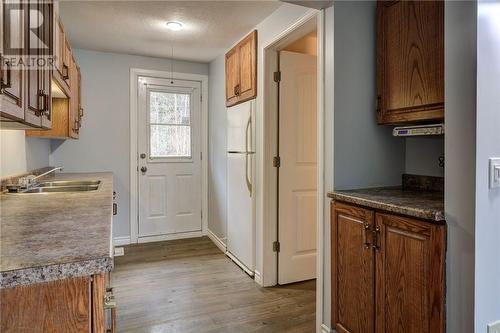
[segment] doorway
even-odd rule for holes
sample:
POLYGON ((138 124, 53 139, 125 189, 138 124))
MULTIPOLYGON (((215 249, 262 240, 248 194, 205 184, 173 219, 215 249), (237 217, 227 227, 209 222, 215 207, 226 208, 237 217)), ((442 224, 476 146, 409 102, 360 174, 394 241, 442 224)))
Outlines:
POLYGON ((147 240, 166 236, 175 237, 202 231, 201 132, 201 83, 196 81, 146 77, 138 77, 138 163, 137 167, 138 187, 138 237, 147 240))

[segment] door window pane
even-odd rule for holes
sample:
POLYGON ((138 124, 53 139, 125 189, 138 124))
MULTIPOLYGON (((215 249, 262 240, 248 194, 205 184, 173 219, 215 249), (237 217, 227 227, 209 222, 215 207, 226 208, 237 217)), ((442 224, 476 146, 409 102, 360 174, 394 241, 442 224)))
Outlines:
POLYGON ((149 96, 150 114, 150 158, 179 157, 191 157, 191 128, 190 95, 181 93, 155 92, 150 92, 149 96))

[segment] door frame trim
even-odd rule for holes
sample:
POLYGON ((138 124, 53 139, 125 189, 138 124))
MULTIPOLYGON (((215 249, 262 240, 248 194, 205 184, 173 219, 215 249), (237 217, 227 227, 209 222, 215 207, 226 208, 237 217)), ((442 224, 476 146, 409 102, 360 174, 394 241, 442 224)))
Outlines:
POLYGON ((172 235, 167 235, 151 237, 138 237, 139 220, 138 211, 138 172, 137 174, 138 162, 138 92, 137 81, 140 76, 154 77, 152 78, 187 80, 200 82, 201 86, 201 145, 200 147, 202 156, 201 165, 202 201, 202 228, 201 232, 188 233, 191 237, 199 237, 207 234, 208 224, 208 75, 195 74, 142 69, 138 68, 131 68, 130 72, 130 166, 129 173, 130 179, 130 243, 132 244, 170 239, 186 238, 186 234, 172 235))
POLYGON ((262 194, 257 203, 262 208, 256 212, 258 217, 257 223, 261 223, 261 265, 256 268, 261 276, 260 285, 265 286, 272 286, 277 284, 277 255, 272 249, 272 242, 277 239, 277 171, 272 164, 272 160, 276 153, 277 147, 276 129, 278 125, 276 120, 277 108, 277 86, 274 81, 273 73, 277 70, 277 52, 281 43, 297 32, 312 20, 316 20, 318 46, 317 63, 317 125, 317 199, 317 269, 316 292, 316 332, 323 332, 325 296, 324 294, 325 284, 330 283, 324 279, 327 272, 325 259, 329 238, 325 233, 328 229, 330 213, 325 188, 332 188, 333 177, 325 171, 331 171, 333 161, 328 160, 333 154, 333 143, 330 131, 332 126, 326 122, 332 120, 331 111, 325 109, 326 67, 325 14, 324 10, 311 10, 264 46, 262 56, 264 69, 263 92, 263 107, 265 111, 260 124, 262 131, 262 157, 261 162, 257 164, 258 173, 262 175, 259 185, 262 189, 262 194))

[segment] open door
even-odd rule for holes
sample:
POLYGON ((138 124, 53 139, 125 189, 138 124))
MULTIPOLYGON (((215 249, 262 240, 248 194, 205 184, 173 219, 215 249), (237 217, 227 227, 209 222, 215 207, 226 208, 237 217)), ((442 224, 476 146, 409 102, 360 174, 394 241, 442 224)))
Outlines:
POLYGON ((317 214, 317 65, 317 56, 286 51, 280 51, 280 63, 281 79, 279 89, 279 150, 280 162, 278 196, 279 230, 278 234, 280 245, 278 260, 278 284, 284 284, 312 279, 316 279, 316 236, 317 214))

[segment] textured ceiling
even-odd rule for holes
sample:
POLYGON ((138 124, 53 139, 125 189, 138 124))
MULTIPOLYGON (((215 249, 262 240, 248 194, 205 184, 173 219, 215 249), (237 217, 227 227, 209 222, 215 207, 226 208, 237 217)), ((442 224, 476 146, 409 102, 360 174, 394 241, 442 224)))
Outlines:
POLYGON ((256 25, 268 16, 282 4, 277 1, 60 1, 60 12, 65 30, 73 47, 100 51, 159 57, 170 57, 173 45, 173 58, 202 62, 209 62, 222 53, 256 25), (166 21, 178 21, 183 23, 184 29, 178 32, 173 32, 166 28, 166 21))

